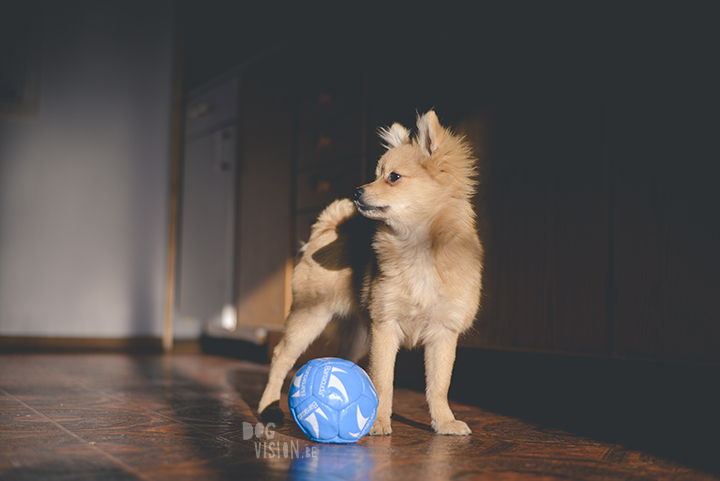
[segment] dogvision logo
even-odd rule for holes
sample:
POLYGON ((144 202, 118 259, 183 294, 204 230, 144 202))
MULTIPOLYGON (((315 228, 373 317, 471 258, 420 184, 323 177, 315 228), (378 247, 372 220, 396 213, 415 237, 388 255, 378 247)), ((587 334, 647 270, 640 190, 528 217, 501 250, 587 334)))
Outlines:
POLYGON ((299 440, 292 441, 273 441, 275 434, 274 428, 276 427, 275 423, 268 423, 265 425, 259 421, 254 427, 251 423, 243 422, 243 440, 246 441, 255 438, 254 445, 257 458, 281 458, 290 459, 313 458, 317 457, 318 451, 316 446, 305 446, 304 450, 300 450, 299 440))

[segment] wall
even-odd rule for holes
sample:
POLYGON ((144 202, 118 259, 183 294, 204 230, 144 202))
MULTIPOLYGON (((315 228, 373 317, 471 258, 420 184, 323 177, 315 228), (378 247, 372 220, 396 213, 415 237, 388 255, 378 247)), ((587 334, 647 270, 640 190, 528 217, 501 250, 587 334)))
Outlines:
POLYGON ((48 2, 43 11, 39 116, 29 120, 0 118, 0 335, 20 336, 98 337, 161 336, 167 228, 173 35, 171 1, 48 2))

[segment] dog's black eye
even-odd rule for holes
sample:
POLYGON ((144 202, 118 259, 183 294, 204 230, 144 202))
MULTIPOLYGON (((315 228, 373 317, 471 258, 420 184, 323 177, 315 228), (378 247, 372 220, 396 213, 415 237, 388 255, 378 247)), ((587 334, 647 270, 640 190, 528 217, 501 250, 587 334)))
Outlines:
POLYGON ((391 183, 397 182, 401 177, 401 175, 395 172, 391 172, 388 178, 391 183))

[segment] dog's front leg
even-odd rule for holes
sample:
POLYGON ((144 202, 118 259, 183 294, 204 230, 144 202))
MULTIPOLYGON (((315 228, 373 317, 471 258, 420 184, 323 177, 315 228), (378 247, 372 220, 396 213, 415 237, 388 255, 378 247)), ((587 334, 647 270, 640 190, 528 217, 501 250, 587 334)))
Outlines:
POLYGON ((434 430, 439 434, 462 435, 467 435, 472 432, 465 422, 456 420, 449 406, 447 396, 450 384, 456 353, 458 334, 447 331, 435 336, 425 344, 424 352, 426 376, 426 396, 434 430))
POLYGON ((371 326, 371 342, 369 364, 370 376, 378 394, 379 402, 376 420, 368 434, 375 435, 387 435, 391 433, 391 420, 393 396, 394 368, 400 341, 398 330, 396 324, 391 322, 373 322, 371 326))

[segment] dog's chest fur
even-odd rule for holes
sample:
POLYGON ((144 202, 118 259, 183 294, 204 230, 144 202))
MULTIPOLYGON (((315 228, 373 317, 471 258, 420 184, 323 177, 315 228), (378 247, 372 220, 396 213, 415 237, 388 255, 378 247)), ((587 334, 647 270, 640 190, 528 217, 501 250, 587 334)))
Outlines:
POLYGON ((435 260, 430 238, 423 236, 410 236, 406 238, 399 238, 382 230, 377 233, 373 246, 377 257, 376 274, 370 279, 368 289, 370 294, 369 307, 373 322, 395 322, 401 332, 404 344, 411 347, 421 343, 437 329, 448 329, 458 332, 464 331, 466 327, 461 325, 461 321, 453 314, 455 302, 449 294, 435 260))

